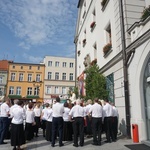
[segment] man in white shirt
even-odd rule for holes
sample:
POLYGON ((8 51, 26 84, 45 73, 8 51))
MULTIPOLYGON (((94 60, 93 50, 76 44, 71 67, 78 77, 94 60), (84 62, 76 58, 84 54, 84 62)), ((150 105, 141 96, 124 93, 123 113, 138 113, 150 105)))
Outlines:
POLYGON ((51 146, 54 147, 55 145, 55 139, 58 131, 59 135, 59 147, 64 146, 63 142, 62 144, 63 129, 63 118, 64 108, 63 104, 60 103, 60 98, 58 97, 56 97, 56 102, 57 103, 53 104, 52 111, 53 109, 53 113, 52 128, 52 141, 51 146))
POLYGON ((104 142, 109 143, 111 142, 111 138, 113 142, 114 141, 115 141, 114 135, 112 129, 113 115, 113 107, 109 104, 108 100, 105 100, 103 108, 104 119, 104 123, 106 135, 106 139, 108 139, 104 142))
POLYGON ((73 146, 78 147, 78 133, 80 136, 80 146, 83 146, 84 144, 84 117, 86 117, 86 114, 83 107, 80 106, 81 102, 82 101, 78 100, 76 101, 76 105, 72 107, 71 111, 69 113, 70 119, 70 121, 73 116, 73 126, 74 138, 74 142, 73 146))
POLYGON ((102 123, 102 117, 103 109, 101 105, 99 104, 98 103, 98 98, 95 98, 94 101, 95 102, 91 107, 89 111, 89 115, 92 115, 92 123, 93 139, 93 143, 91 144, 96 145, 101 145, 101 139, 102 123))
POLYGON ((9 107, 10 103, 10 99, 7 97, 6 96, 5 101, 1 106, 0 119, 0 145, 3 144, 8 144, 4 142, 5 134, 7 133, 9 122, 8 118, 9 116, 10 108, 9 107))

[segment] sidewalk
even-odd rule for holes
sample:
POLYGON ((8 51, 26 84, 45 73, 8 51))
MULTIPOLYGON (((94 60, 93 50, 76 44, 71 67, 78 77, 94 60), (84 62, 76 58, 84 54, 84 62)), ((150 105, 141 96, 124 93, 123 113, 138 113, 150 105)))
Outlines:
MULTIPOLYGON (((118 140, 116 142, 108 143, 103 142, 106 140, 104 136, 104 134, 102 140, 102 145, 100 146, 95 146, 91 144, 92 142, 92 138, 85 138, 85 142, 83 147, 79 147, 77 148, 73 146, 73 142, 72 141, 70 142, 64 141, 64 146, 59 148, 58 141, 56 141, 55 147, 51 147, 51 146, 50 142, 47 142, 40 133, 38 138, 34 138, 32 141, 28 142, 24 145, 21 147, 24 148, 26 150, 49 150, 51 149, 58 150, 62 149, 60 150, 78 150, 82 149, 83 150, 130 150, 129 148, 125 147, 125 145, 129 145, 133 144, 132 140, 131 139, 127 139, 124 137, 118 137, 118 140)), ((2 145, 0 145, 0 150, 12 150, 13 148, 10 144, 10 140, 6 140, 4 141, 9 143, 2 145)), ((41 134, 41 131, 40 132, 41 134)))

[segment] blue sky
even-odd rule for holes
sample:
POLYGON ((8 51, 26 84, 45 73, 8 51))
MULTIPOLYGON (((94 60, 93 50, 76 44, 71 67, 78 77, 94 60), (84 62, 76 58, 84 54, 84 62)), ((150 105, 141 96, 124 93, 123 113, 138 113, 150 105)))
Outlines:
POLYGON ((53 56, 74 57, 75 55, 75 46, 73 42, 74 40, 75 30, 77 15, 77 8, 78 0, 0 0, 0 60, 3 59, 12 60, 16 62, 34 63, 38 63, 43 60, 44 56, 49 55, 53 56))

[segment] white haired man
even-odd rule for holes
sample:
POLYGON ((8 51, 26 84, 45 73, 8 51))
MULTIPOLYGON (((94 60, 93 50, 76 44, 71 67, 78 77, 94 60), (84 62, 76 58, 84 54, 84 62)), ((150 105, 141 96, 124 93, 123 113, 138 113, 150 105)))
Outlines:
POLYGON ((74 138, 74 142, 73 146, 78 147, 78 133, 80 136, 80 141, 79 145, 82 146, 84 145, 84 117, 86 116, 85 113, 84 109, 81 105, 80 107, 81 101, 79 100, 80 99, 76 100, 76 105, 73 107, 72 108, 70 112, 69 111, 70 121, 73 117, 73 126, 74 138))

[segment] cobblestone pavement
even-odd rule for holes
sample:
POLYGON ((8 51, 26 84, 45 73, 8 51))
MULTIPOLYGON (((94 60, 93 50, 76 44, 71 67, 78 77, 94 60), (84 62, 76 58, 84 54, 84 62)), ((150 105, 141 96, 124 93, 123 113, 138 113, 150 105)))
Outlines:
MULTIPOLYGON (((107 143, 103 142, 107 139, 105 139, 105 135, 102 135, 102 145, 100 146, 95 146, 91 144, 92 142, 92 138, 85 138, 85 142, 83 147, 80 147, 80 146, 77 148, 73 146, 73 142, 70 142, 64 141, 64 146, 59 148, 58 141, 56 141, 55 147, 51 147, 50 142, 47 142, 42 135, 42 134, 39 134, 39 137, 33 139, 32 141, 28 142, 24 145, 21 147, 25 150, 49 150, 51 149, 58 150, 62 149, 60 150, 81 150, 79 149, 86 150, 131 150, 124 145, 129 145, 133 144, 132 140, 130 139, 126 139, 125 137, 121 136, 119 136, 117 142, 107 143)), ((0 150, 12 150, 13 148, 10 144, 10 140, 6 140, 4 141, 8 143, 0 146, 0 150)), ((39 132, 41 133, 41 131, 39 132)))

